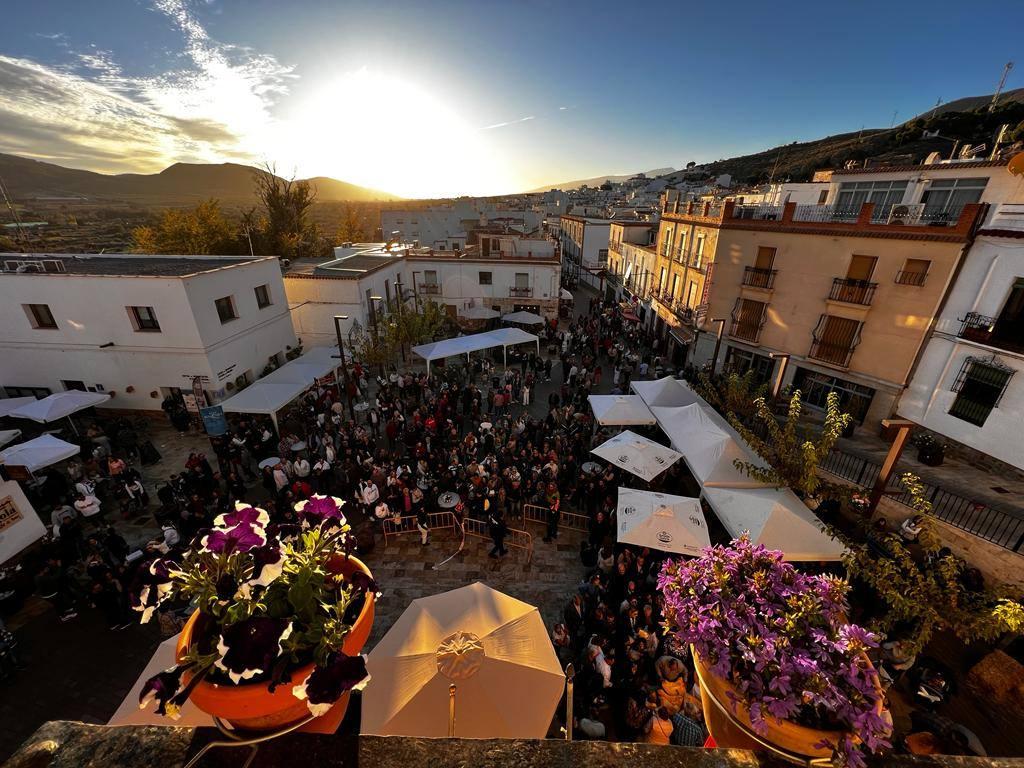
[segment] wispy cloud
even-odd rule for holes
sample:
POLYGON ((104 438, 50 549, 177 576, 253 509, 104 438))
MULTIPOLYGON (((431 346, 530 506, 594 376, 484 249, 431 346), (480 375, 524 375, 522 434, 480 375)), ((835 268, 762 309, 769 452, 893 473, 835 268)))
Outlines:
POLYGON ((482 127, 480 130, 489 130, 508 126, 534 120, 536 116, 530 115, 517 119, 498 123, 482 127))
MULTIPOLYGON (((295 74, 291 68, 266 54, 213 40, 183 0, 154 0, 154 9, 171 20, 182 36, 184 64, 157 76, 134 76, 124 73, 113 52, 91 46, 57 67, 0 54, 0 150, 107 171, 156 170, 175 160, 245 159, 259 157, 264 149, 261 139, 275 122, 270 110, 288 91, 295 74)), ((65 48, 66 37, 58 33, 44 36, 65 48)))

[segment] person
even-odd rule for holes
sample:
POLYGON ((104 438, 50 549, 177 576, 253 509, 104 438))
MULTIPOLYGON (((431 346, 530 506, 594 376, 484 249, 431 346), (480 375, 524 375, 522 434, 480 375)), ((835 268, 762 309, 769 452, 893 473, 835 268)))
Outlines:
POLYGON ((101 503, 97 497, 91 494, 88 495, 79 493, 74 504, 74 508, 82 518, 87 519, 95 518, 94 523, 100 525, 103 521, 101 509, 101 503))
POLYGON ((293 471, 295 476, 300 479, 304 479, 310 476, 311 470, 311 465, 305 455, 300 454, 293 463, 293 471))
POLYGON ((670 739, 670 743, 675 746, 695 747, 703 747, 708 738, 701 720, 701 714, 699 706, 695 712, 688 703, 684 708, 671 717, 672 731, 670 739))
POLYGON ((903 540, 908 543, 912 543, 917 541, 920 535, 925 518, 921 515, 915 515, 903 521, 900 528, 900 535, 903 540))
POLYGON ((641 741, 648 744, 667 745, 671 744, 671 738, 673 730, 673 725, 667 710, 663 707, 656 707, 652 712, 643 733, 641 741))
POLYGON ((504 556, 508 553, 504 545, 504 540, 508 531, 507 526, 500 512, 495 505, 491 504, 488 515, 488 522, 489 534, 493 542, 493 546, 489 553, 489 557, 495 558, 504 556))
POLYGON ((418 492, 420 499, 420 503, 414 503, 413 508, 415 512, 416 520, 416 526, 421 538, 421 546, 426 546, 429 542, 429 527, 428 529, 429 518, 425 506, 422 502, 423 493, 418 487, 413 490, 414 495, 418 492))
POLYGON ((550 482, 547 486, 546 497, 547 509, 547 527, 546 534, 543 540, 546 542, 550 542, 554 539, 558 538, 558 527, 560 519, 560 494, 554 482, 550 482))
POLYGON ((78 615, 74 608, 73 602, 69 595, 65 577, 59 561, 53 557, 43 562, 35 577, 35 583, 37 594, 42 598, 50 602, 58 612, 61 623, 74 618, 78 615))

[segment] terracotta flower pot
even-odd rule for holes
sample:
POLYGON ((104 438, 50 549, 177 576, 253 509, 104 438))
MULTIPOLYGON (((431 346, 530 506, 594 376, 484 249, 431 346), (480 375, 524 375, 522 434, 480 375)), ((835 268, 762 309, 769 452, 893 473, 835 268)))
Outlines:
MULTIPOLYGON (((291 671, 291 682, 277 686, 272 694, 269 690, 267 681, 229 685, 200 681, 188 698, 202 711, 226 721, 236 728, 254 731, 276 730, 298 722, 309 715, 308 704, 292 695, 292 687, 301 683, 312 671, 315 665, 311 663, 291 671)), ((375 595, 368 592, 362 609, 345 639, 342 649, 345 654, 356 655, 362 650, 371 633, 375 612, 375 595)), ((339 556, 331 561, 329 569, 334 573, 350 574, 359 571, 371 575, 369 569, 355 557, 346 558, 339 556)), ((183 628, 177 645, 176 656, 180 663, 191 642, 193 631, 199 615, 197 610, 189 619, 183 628)), ((335 718, 340 722, 347 707, 349 696, 347 691, 324 717, 335 718)), ((188 682, 190 675, 186 673, 184 683, 188 682)))
MULTIPOLYGON (((727 692, 740 696, 731 682, 713 674, 691 646, 691 651, 700 685, 701 700, 707 727, 718 747, 754 750, 764 750, 763 746, 751 737, 749 733, 755 733, 749 717, 749 709, 740 702, 734 704, 727 692)), ((765 734, 757 734, 759 738, 786 752, 812 758, 831 758, 832 749, 813 746, 826 741, 837 745, 843 735, 841 731, 816 729, 769 716, 765 718, 768 729, 765 734)), ((876 710, 881 713, 882 699, 880 695, 876 710)))

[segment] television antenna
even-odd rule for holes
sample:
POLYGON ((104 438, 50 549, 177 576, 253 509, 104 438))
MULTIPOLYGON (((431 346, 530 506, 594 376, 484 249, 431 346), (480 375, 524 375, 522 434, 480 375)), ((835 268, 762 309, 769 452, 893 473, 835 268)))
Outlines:
POLYGON ((999 98, 1002 92, 1005 82, 1010 71, 1014 67, 1014 62, 1009 61, 1004 67, 1001 77, 988 108, 989 113, 993 112, 997 107, 999 98))

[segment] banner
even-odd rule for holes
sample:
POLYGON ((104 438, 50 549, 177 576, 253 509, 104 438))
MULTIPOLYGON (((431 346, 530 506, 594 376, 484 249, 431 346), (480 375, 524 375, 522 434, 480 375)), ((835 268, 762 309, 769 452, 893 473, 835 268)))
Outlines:
POLYGON ((220 436, 227 433, 228 427, 225 415, 221 405, 200 408, 200 412, 205 429, 208 435, 213 436, 220 436))

